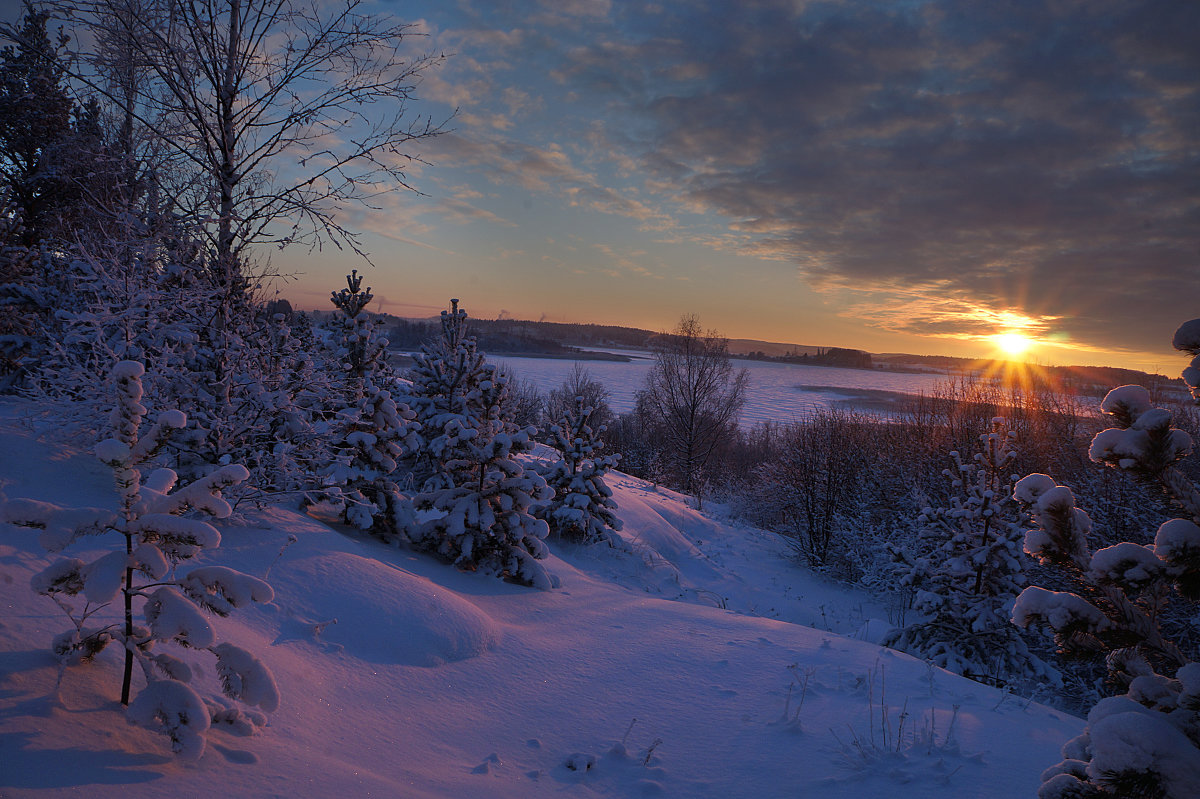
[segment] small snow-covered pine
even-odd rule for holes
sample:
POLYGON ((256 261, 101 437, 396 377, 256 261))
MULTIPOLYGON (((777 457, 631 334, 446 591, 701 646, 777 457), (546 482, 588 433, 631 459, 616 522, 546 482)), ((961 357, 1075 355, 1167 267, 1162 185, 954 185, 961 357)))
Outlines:
POLYGON ((123 360, 111 371, 119 399, 110 419, 113 436, 96 444, 96 456, 112 469, 120 506, 117 512, 14 499, 0 503, 0 522, 42 530, 39 540, 50 552, 61 552, 86 535, 89 550, 95 549, 95 537, 110 534, 116 539, 112 550, 89 561, 74 557, 61 557, 30 579, 33 591, 53 599, 69 618, 73 628, 55 638, 53 647, 62 665, 93 660, 111 640, 122 644, 125 654, 121 699, 132 721, 169 736, 174 752, 193 759, 204 753, 204 733, 209 725, 209 706, 191 684, 193 671, 186 663, 158 647, 171 642, 186 650, 207 650, 216 656, 225 694, 272 711, 278 704, 278 692, 269 670, 254 657, 219 643, 204 610, 224 615, 231 609, 274 598, 270 586, 257 578, 223 567, 199 567, 180 573, 178 569, 206 548, 218 547, 222 536, 204 517, 223 519, 233 511, 221 492, 246 480, 249 472, 241 465, 227 464, 186 485, 177 486, 177 473, 164 467, 141 473, 174 433, 186 426, 186 416, 178 410, 163 411, 149 430, 141 430, 149 410, 143 405, 142 364, 123 360), (134 663, 140 666, 145 684, 131 701, 134 663), (120 617, 111 611, 124 607, 120 617))
POLYGON ((916 609, 925 617, 892 635, 888 645, 922 657, 946 669, 980 681, 995 684, 1011 684, 1037 680, 1058 681, 1058 674, 1030 652, 1027 644, 1009 622, 1011 607, 1024 582, 1024 565, 1021 550, 1022 520, 1011 494, 1007 472, 1016 457, 1013 433, 1007 431, 1004 418, 993 418, 991 432, 980 436, 981 450, 969 461, 952 451, 953 467, 944 472, 955 489, 949 508, 927 509, 922 515, 924 551, 916 555, 894 550, 901 564, 901 582, 916 589, 916 609))
POLYGON ((414 527, 409 537, 414 547, 436 553, 461 568, 493 573, 533 587, 552 588, 556 581, 538 562, 549 554, 544 541, 549 531, 546 522, 532 516, 532 506, 553 496, 544 479, 516 456, 531 449, 535 428, 520 429, 507 420, 508 380, 478 352, 474 338, 465 334, 465 314, 453 299, 451 311, 442 314, 442 336, 418 354, 413 375, 413 404, 422 427, 425 478, 423 489, 415 498, 416 509, 441 514, 414 527))
POLYGON ((467 335, 466 312, 458 307, 458 299, 451 299, 451 310, 441 312, 441 330, 438 336, 422 344, 420 352, 414 354, 414 365, 409 374, 411 380, 410 395, 403 399, 414 411, 420 437, 419 445, 409 463, 415 483, 427 489, 451 484, 445 465, 461 432, 477 429, 486 413, 483 385, 492 386, 500 374, 495 366, 487 363, 484 354, 479 352, 475 338, 467 335))
POLYGON ((410 499, 402 493, 393 476, 402 457, 416 451, 421 442, 414 414, 404 403, 396 401, 387 386, 395 384, 386 362, 387 339, 376 334, 374 322, 365 309, 373 297, 370 288, 362 289, 362 279, 354 269, 346 278, 348 286, 332 294, 331 301, 340 313, 337 322, 339 338, 335 361, 342 374, 341 406, 336 412, 331 462, 324 471, 327 484, 323 497, 338 507, 343 521, 386 538, 402 537, 411 520, 410 499))
POLYGON ((560 459, 541 472, 555 495, 552 499, 536 508, 535 514, 548 523, 552 535, 587 544, 605 542, 612 546, 624 548, 624 541, 614 533, 622 528, 622 523, 615 513, 617 505, 604 477, 619 461, 619 454, 602 455, 603 441, 599 438, 605 429, 603 425, 592 426, 597 413, 597 408, 585 404, 585 398, 579 395, 550 429, 550 443, 560 452, 560 459))

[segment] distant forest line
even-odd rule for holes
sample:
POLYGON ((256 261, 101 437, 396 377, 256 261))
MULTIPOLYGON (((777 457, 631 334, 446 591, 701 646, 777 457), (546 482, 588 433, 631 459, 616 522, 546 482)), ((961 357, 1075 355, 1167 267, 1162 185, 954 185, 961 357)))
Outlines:
MULTIPOLYGON (((625 326, 504 319, 470 319, 470 325, 482 351, 503 355, 567 358, 583 360, 630 360, 622 353, 593 353, 580 348, 652 349, 664 333, 625 326)), ((743 339, 730 339, 731 355, 753 360, 851 368, 901 371, 932 370, 965 374, 994 374, 1011 368, 1002 361, 937 355, 875 354, 852 348, 825 347, 743 339)), ((1137 384, 1150 388, 1183 384, 1179 379, 1118 367, 1070 365, 1072 366, 1036 366, 1046 380, 1085 391, 1126 384, 1137 384)), ((435 319, 409 319, 382 314, 392 349, 414 350, 437 333, 439 322, 435 319)))

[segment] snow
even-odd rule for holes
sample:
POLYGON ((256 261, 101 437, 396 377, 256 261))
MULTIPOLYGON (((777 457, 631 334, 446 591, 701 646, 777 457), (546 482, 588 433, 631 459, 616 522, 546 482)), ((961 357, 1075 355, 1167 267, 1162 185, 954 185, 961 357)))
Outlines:
POLYGON ((69 594, 75 594, 83 589, 84 583, 81 571, 85 566, 85 562, 77 558, 63 558, 55 561, 45 568, 31 577, 29 583, 32 590, 39 594, 48 595, 54 592, 59 591, 69 594))
POLYGON ((1173 345, 1176 349, 1186 351, 1196 355, 1200 355, 1200 319, 1192 319, 1182 324, 1177 330, 1173 338, 1173 345))
POLYGON ((1152 408, 1150 395, 1147 389, 1139 385, 1123 385, 1110 390, 1102 401, 1101 406, 1102 411, 1111 414, 1123 410, 1129 413, 1135 419, 1142 413, 1152 408))
POLYGON ((1158 528, 1154 542, 1154 549, 1157 555, 1165 561, 1181 560, 1190 555, 1194 556, 1200 552, 1200 527, 1191 521, 1184 519, 1173 519, 1165 522, 1158 528))
POLYGON ((125 571, 130 561, 129 555, 121 551, 113 551, 82 568, 80 572, 84 580, 83 592, 89 601, 98 604, 114 600, 121 588, 125 571))
POLYGON ((10 523, 42 529, 38 536, 40 545, 46 550, 52 552, 60 551, 67 546, 79 535, 100 532, 117 518, 112 511, 96 508, 64 508, 52 503, 24 497, 15 497, 6 501, 0 494, 0 523, 10 523))
POLYGON ((326 648, 368 662, 428 667, 475 658, 496 647, 503 635, 501 627, 470 601, 428 579, 374 558, 347 552, 323 552, 318 555, 284 559, 272 572, 272 582, 277 590, 293 597, 287 606, 289 635, 298 635, 326 648))
POLYGON ((1032 504, 1036 502, 1047 492, 1057 487, 1057 482, 1048 475, 1034 473, 1021 478, 1014 486, 1014 498, 1023 503, 1032 504))
POLYGON ((105 463, 112 464, 120 464, 125 462, 130 456, 130 446, 124 442, 114 439, 107 439, 99 442, 95 447, 94 452, 97 458, 105 463))
POLYGON ((1185 431, 1178 429, 1169 429, 1170 414, 1160 409, 1152 409, 1141 415, 1130 429, 1110 428, 1096 434, 1089 448, 1089 457, 1096 462, 1113 462, 1122 469, 1141 467, 1150 456, 1154 447, 1161 448, 1163 458, 1169 463, 1190 453, 1192 446, 1191 438, 1185 431), (1143 417, 1151 424, 1157 427, 1142 427, 1143 417), (1153 433, 1159 433, 1162 438, 1157 441, 1153 433))
POLYGON ((115 381, 126 381, 142 377, 145 372, 143 364, 137 361, 132 361, 128 360, 118 362, 113 368, 111 373, 112 377, 115 381))
POLYGON ((148 596, 145 606, 145 617, 154 638, 161 640, 175 639, 188 646, 203 648, 212 646, 215 640, 213 629, 195 604, 182 596, 173 587, 160 587, 148 596))
MULTIPOLYGON (((249 653, 273 672, 279 701, 264 727, 257 711, 233 708, 219 696, 221 678, 239 674, 242 696, 266 708, 275 704, 253 665, 229 649, 224 676, 208 653, 175 650, 194 670, 190 684, 159 680, 150 691, 137 671, 130 719, 171 733, 184 762, 160 735, 128 723, 117 700, 122 652, 109 646, 90 665, 67 667, 57 693, 58 665, 49 647, 65 622, 54 602, 28 589, 30 579, 53 562, 31 537, 0 527, 0 790, 5 799, 205 797, 372 796, 493 798, 544 797, 866 797, 995 798, 1033 795, 1063 743, 1083 730, 1084 721, 955 676, 850 635, 883 626, 887 612, 869 594, 832 583, 797 566, 783 539, 722 521, 719 506, 700 514, 677 495, 614 471, 609 479, 631 551, 553 543, 547 565, 563 582, 558 590, 538 591, 455 569, 431 557, 391 546, 278 506, 239 509, 238 523, 222 526, 222 547, 198 555, 198 568, 222 567, 269 579, 275 597, 227 618, 206 617, 219 639, 249 653)), ((38 444, 2 421, 13 405, 0 402, 0 489, 9 497, 63 503, 112 504, 111 473, 92 458, 38 444)), ((73 545, 88 562, 98 555, 84 538, 73 545)))
POLYGON ((1110 623, 1101 611, 1081 597, 1068 592, 1054 592, 1034 585, 1024 589, 1014 604, 1012 616, 1013 623, 1023 628, 1038 622, 1044 622, 1054 630, 1059 631, 1077 626, 1090 631, 1101 631, 1109 627, 1110 623))
POLYGON ((247 651, 235 645, 226 642, 211 647, 211 651, 218 656, 217 668, 219 676, 225 688, 226 694, 247 704, 257 706, 268 712, 277 711, 279 704, 279 690, 272 674, 259 659, 247 651))
MULTIPOLYGON (((735 369, 747 368, 752 376, 740 418, 741 425, 748 427, 763 421, 784 422, 804 419, 816 412, 844 402, 874 407, 881 401, 889 402, 905 395, 931 395, 945 380, 945 374, 922 374, 804 365, 733 359, 735 369)), ((636 393, 643 388, 653 361, 651 352, 619 350, 635 359, 630 362, 586 361, 578 362, 611 393, 608 405, 617 413, 633 411, 636 393)), ((530 381, 543 393, 560 388, 576 362, 560 359, 497 356, 488 360, 514 372, 517 379, 530 381)))
POLYGON ((1122 542, 1115 545, 1098 550, 1092 555, 1089 578, 1098 583, 1114 583, 1134 587, 1141 587, 1161 577, 1167 566, 1155 553, 1154 549, 1131 542, 1122 542))
POLYGON ((162 412, 158 418, 158 423, 164 427, 172 429, 182 429, 186 427, 187 421, 186 413, 176 409, 170 409, 162 412))
POLYGON ((227 615, 234 609, 247 607, 253 602, 270 602, 274 597, 273 589, 267 582, 223 566, 208 566, 191 569, 181 580, 180 584, 184 591, 203 606, 222 616, 227 615))
POLYGON ((130 721, 148 729, 166 734, 172 741, 172 751, 187 760, 198 760, 206 750, 204 732, 210 727, 210 718, 203 700, 187 685, 173 680, 160 680, 148 684, 130 703, 127 714, 130 721))
POLYGON ((1166 715, 1152 710, 1122 696, 1104 698, 1093 708, 1088 717, 1092 756, 1087 772, 1095 778, 1126 772, 1151 772, 1161 775, 1163 785, 1170 797, 1200 797, 1200 760, 1196 756, 1196 748, 1183 731, 1171 723, 1166 715))

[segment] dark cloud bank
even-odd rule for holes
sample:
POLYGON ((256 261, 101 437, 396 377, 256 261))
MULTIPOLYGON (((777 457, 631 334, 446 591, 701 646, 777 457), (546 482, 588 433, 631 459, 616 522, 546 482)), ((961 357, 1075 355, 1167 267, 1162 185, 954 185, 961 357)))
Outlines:
MULTIPOLYGON (((738 2, 590 3, 592 13, 540 18, 541 56, 561 84, 603 111, 602 140, 616 159, 633 160, 654 195, 727 219, 730 233, 717 244, 794 262, 808 284, 854 306, 880 326, 910 332, 986 332, 968 317, 978 309, 1017 310, 1042 319, 1041 329, 1093 347, 1162 352, 1176 323, 1200 314, 1200 2, 1004 2, 738 2)), ((536 8, 500 11, 513 26, 530 25, 536 8)))

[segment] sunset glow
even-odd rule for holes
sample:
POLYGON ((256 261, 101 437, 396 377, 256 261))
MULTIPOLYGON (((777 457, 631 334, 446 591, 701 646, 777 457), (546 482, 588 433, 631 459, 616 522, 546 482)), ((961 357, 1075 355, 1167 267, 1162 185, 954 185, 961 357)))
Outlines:
POLYGON ((995 335, 992 339, 999 350, 1007 356, 1012 357, 1018 357, 1027 353, 1034 343, 1032 339, 1018 331, 1008 331, 995 335))

